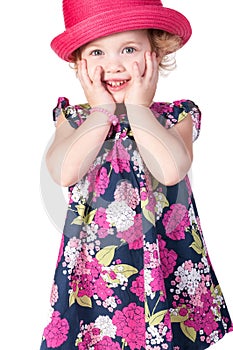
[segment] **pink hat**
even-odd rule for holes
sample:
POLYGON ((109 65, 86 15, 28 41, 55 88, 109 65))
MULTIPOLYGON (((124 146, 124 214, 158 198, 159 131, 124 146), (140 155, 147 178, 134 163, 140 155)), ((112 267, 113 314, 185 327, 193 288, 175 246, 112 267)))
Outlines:
POLYGON ((67 61, 71 61, 71 54, 79 47, 98 38, 120 32, 131 30, 151 28, 163 30, 176 35, 180 36, 182 46, 189 40, 192 30, 189 22, 185 16, 175 10, 163 6, 161 0, 63 0, 63 11, 65 26, 66 30, 61 34, 55 37, 50 44, 52 48, 60 58, 67 61))

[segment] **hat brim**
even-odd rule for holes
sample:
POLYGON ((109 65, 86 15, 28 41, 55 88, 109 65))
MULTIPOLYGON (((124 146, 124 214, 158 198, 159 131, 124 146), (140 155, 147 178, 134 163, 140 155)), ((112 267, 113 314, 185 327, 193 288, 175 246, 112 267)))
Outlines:
POLYGON ((51 47, 59 57, 66 61, 71 61, 71 54, 80 47, 98 38, 120 32, 132 30, 153 28, 163 30, 173 34, 178 35, 181 39, 181 46, 183 46, 189 39, 192 33, 191 25, 185 16, 178 11, 164 7, 158 6, 138 6, 134 9, 130 9, 122 11, 118 10, 114 10, 108 11, 86 19, 73 26, 54 38, 51 43, 51 47), (105 21, 107 17, 109 21, 105 21))

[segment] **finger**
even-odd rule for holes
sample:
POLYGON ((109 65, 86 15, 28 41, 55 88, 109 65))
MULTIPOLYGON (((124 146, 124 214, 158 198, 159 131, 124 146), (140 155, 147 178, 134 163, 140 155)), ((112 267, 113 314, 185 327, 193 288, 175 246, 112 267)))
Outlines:
POLYGON ((90 86, 91 84, 92 83, 88 73, 86 60, 84 59, 80 61, 79 66, 80 70, 79 68, 79 78, 81 82, 82 83, 86 85, 86 86, 90 86))
POLYGON ((98 87, 102 86, 102 82, 101 77, 103 70, 104 69, 100 66, 97 66, 94 71, 93 78, 93 84, 97 87, 98 87))
POLYGON ((154 52, 146 52, 145 58, 146 60, 146 67, 145 71, 144 78, 150 80, 154 80, 155 77, 157 73, 156 58, 156 56, 154 52))
POLYGON ((155 52, 153 52, 152 55, 153 68, 153 72, 152 75, 153 73, 152 79, 156 78, 158 77, 159 67, 159 60, 155 52))
POLYGON ((141 76, 140 69, 139 71, 139 66, 137 62, 134 62, 133 65, 132 69, 133 75, 133 81, 136 82, 141 82, 142 77, 141 76))

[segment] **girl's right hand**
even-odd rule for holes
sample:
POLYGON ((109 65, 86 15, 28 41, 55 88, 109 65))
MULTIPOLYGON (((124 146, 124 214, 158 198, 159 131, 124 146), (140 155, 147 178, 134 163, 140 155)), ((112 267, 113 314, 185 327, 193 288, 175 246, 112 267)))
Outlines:
POLYGON ((115 111, 116 105, 114 100, 110 93, 106 90, 101 80, 101 77, 103 69, 101 66, 96 66, 93 77, 93 82, 90 78, 88 73, 86 60, 83 59, 78 62, 78 76, 88 102, 92 108, 95 107, 100 106, 106 109, 112 113, 116 112, 115 111))

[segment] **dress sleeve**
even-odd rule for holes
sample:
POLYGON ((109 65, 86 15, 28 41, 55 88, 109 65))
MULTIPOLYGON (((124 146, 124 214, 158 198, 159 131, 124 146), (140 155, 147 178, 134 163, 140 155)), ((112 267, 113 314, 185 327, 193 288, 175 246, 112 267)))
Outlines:
POLYGON ((200 133, 201 121, 201 112, 199 108, 193 101, 189 100, 178 100, 180 101, 175 101, 171 103, 161 102, 163 103, 157 102, 152 105, 152 110, 160 123, 163 124, 167 129, 173 126, 184 119, 189 114, 191 115, 193 123, 193 143, 197 139, 200 133))
POLYGON ((59 97, 58 100, 57 105, 53 110, 53 120, 56 127, 57 119, 62 112, 64 116, 68 121, 72 127, 76 129, 77 128, 85 121, 87 117, 90 113, 90 106, 87 104, 74 105, 70 105, 69 100, 65 97, 59 97))

